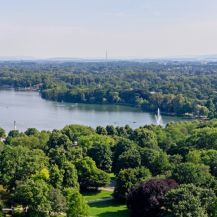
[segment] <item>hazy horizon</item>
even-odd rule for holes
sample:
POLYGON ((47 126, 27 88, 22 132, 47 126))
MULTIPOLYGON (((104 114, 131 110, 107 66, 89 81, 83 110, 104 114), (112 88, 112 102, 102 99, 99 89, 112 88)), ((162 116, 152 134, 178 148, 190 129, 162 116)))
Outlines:
POLYGON ((34 1, 14 0, 0 1, 0 26, 1 30, 0 39, 0 57, 41 58, 84 58, 93 59, 98 58, 102 59, 105 58, 105 53, 108 49, 108 58, 113 59, 121 59, 127 58, 131 59, 187 57, 205 55, 213 55, 217 54, 217 43, 215 43, 217 35, 217 14, 215 10, 217 7, 217 3, 212 0, 185 0, 181 1, 175 0, 167 0, 163 1, 157 0, 94 0, 90 1, 86 0, 82 0, 78 1, 74 0, 40 0, 34 1))

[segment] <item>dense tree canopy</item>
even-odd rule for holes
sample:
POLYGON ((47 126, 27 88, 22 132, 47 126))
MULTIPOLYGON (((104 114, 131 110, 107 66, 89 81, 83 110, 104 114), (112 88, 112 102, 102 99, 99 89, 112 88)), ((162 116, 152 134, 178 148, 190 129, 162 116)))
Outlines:
MULTIPOLYGON (((112 62, 62 62, 52 62, 52 65, 48 62, 41 63, 33 62, 0 62, 0 87, 10 87, 27 89, 40 90, 42 97, 50 100, 59 101, 82 103, 113 104, 123 104, 138 107, 144 110, 156 112, 159 107, 162 112, 173 114, 205 117, 207 116, 212 117, 216 117, 217 100, 216 96, 217 72, 217 66, 215 62, 209 62, 205 64, 200 62, 175 62, 171 61, 166 63, 150 62, 110 61, 112 62)), ((112 127, 107 127, 108 135, 114 133, 112 127)))
POLYGON ((217 120, 211 120, 201 120, 176 123, 170 123, 164 127, 158 126, 143 126, 137 129, 133 129, 128 126, 120 127, 113 126, 92 128, 78 125, 70 125, 59 130, 55 130, 51 132, 41 131, 31 128, 26 130, 25 133, 17 131, 11 131, 0 144, 0 185, 2 185, 1 202, 5 206, 14 206, 16 211, 22 209, 26 216, 52 216, 64 214, 74 217, 76 212, 83 216, 87 215, 87 205, 82 195, 93 190, 105 189, 114 187, 113 197, 122 203, 127 201, 131 216, 156 216, 165 217, 172 216, 182 217, 186 212, 190 216, 208 216, 215 217, 215 213, 217 189, 217 181, 216 176, 217 172, 217 150, 215 144, 215 132, 217 128, 217 120), (189 201, 194 201, 193 205, 189 201))

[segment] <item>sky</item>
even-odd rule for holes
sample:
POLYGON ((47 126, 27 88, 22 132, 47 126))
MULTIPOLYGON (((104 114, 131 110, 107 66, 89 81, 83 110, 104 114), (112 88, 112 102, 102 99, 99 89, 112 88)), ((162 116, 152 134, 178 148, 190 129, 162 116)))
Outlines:
POLYGON ((150 58, 173 57, 200 55, 217 54, 217 0, 0 0, 0 57, 24 57, 47 58, 59 57, 82 58, 104 58, 107 49, 109 58, 150 58))

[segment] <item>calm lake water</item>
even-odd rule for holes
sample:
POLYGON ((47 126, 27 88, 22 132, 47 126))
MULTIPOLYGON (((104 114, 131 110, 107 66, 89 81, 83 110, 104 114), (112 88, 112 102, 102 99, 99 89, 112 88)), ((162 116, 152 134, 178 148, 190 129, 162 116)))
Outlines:
MULTIPOLYGON (((26 92, 10 90, 0 90, 0 127, 4 128, 7 132, 13 129, 13 122, 16 121, 18 130, 23 131, 30 127, 34 127, 40 130, 45 130, 60 129, 69 124, 78 124, 87 125, 93 127, 110 125, 123 126, 127 124, 134 128, 148 124, 154 124, 156 123, 154 114, 143 112, 137 109, 123 106, 97 105, 76 104, 70 103, 61 103, 48 101, 41 98, 38 92, 26 92)), ((165 124, 172 121, 179 121, 183 119, 177 117, 162 116, 164 125, 165 124)))

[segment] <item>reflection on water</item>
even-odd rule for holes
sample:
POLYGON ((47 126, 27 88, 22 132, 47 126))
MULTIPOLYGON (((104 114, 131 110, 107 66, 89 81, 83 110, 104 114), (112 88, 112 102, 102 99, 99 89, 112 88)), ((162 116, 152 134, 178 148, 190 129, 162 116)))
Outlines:
MULTIPOLYGON (((34 127, 40 129, 51 130, 55 128, 59 129, 68 124, 80 124, 95 127, 99 125, 104 126, 113 124, 114 125, 123 126, 127 124, 134 128, 148 124, 155 124, 156 122, 154 114, 147 113, 131 107, 106 105, 96 105, 65 103, 61 103, 43 100, 37 92, 25 92, 10 90, 0 90, 0 127, 2 127, 8 131, 13 129, 14 120, 16 120, 18 130, 24 130, 30 127, 34 127)), ((178 121, 182 118, 163 116, 162 118, 164 124, 173 121, 178 121)))

